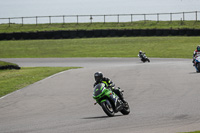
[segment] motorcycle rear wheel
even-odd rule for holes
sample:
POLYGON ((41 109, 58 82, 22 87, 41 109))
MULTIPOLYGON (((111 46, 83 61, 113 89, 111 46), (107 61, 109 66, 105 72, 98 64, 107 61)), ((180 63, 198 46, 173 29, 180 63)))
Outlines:
POLYGON ((104 111, 109 117, 113 117, 115 113, 113 108, 110 102, 109 101, 109 100, 106 101, 101 103, 101 106, 104 111))

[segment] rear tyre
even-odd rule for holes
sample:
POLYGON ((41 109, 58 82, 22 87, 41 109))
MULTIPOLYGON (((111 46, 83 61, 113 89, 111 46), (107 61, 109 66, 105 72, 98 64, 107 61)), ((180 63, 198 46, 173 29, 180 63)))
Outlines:
POLYGON ((124 115, 128 115, 130 113, 130 109, 128 103, 127 103, 123 106, 125 106, 121 111, 122 114, 124 115))
POLYGON ((101 103, 101 106, 104 111, 109 117, 113 117, 115 113, 114 114, 114 110, 110 102, 108 101, 110 100, 106 100, 106 101, 101 103))

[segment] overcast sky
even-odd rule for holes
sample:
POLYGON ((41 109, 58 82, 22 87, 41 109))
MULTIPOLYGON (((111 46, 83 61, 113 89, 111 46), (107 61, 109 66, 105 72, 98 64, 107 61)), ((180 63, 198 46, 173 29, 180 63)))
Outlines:
POLYGON ((58 15, 86 15, 107 14, 121 14, 154 13, 162 13, 190 11, 200 11, 200 0, 0 0, 0 18, 15 17, 35 16, 58 15))

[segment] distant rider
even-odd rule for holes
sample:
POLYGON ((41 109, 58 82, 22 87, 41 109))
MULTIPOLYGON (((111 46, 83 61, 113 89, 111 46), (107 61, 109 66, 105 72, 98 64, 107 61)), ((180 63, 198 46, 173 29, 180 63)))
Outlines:
POLYGON ((199 55, 200 57, 200 46, 197 46, 197 47, 193 54, 193 62, 192 60, 193 64, 194 66, 195 64, 195 60, 199 55))
POLYGON ((143 58, 144 54, 140 49, 138 56, 141 58, 143 58))
POLYGON ((96 82, 94 84, 94 88, 97 84, 102 83, 103 83, 107 86, 105 87, 110 87, 113 92, 122 100, 122 102, 126 103, 126 102, 123 96, 121 89, 119 87, 117 88, 114 87, 114 83, 108 78, 104 77, 103 76, 102 72, 96 72, 94 75, 94 77, 96 82))

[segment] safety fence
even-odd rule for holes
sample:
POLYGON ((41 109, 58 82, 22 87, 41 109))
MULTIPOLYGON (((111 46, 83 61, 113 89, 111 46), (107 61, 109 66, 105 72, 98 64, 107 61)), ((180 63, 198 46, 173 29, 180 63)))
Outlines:
POLYGON ((184 12, 164 13, 160 13, 140 14, 117 14, 97 15, 68 15, 48 16, 43 16, 23 17, 18 17, 4 18, 0 18, 0 24, 8 24, 10 27, 12 23, 13 24, 21 24, 22 26, 25 24, 36 24, 36 25, 41 24, 48 23, 46 24, 61 23, 65 24, 68 23, 94 23, 99 22, 103 23, 112 22, 118 22, 116 23, 125 22, 144 21, 144 22, 150 20, 159 22, 160 21, 173 21, 178 20, 182 21, 189 20, 198 21, 200 17, 200 15, 199 17, 200 11, 192 11, 190 12, 184 12))

